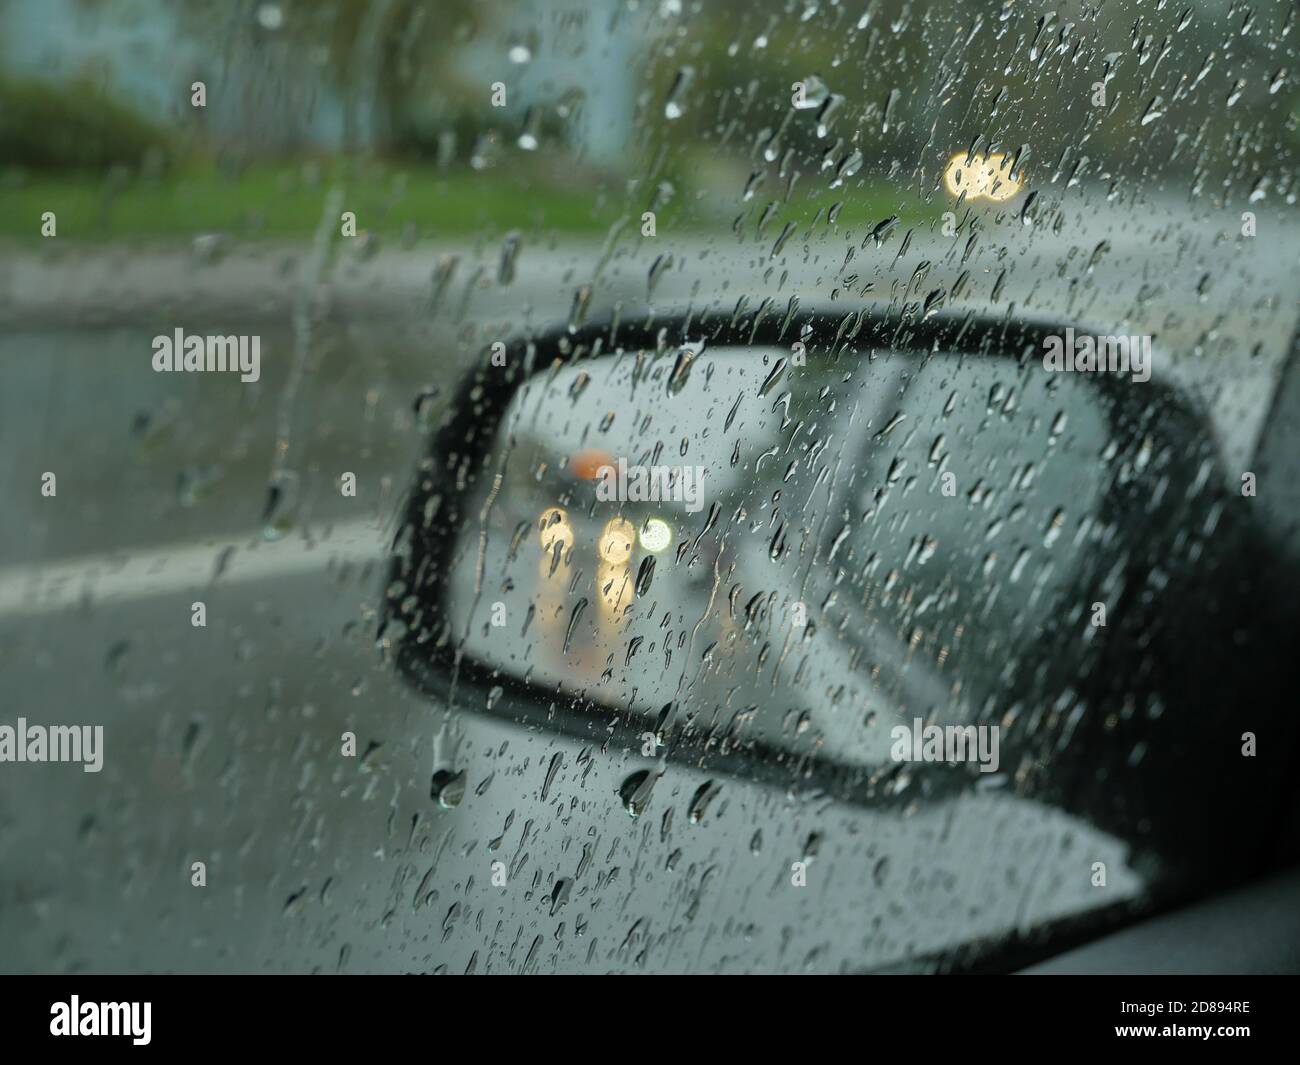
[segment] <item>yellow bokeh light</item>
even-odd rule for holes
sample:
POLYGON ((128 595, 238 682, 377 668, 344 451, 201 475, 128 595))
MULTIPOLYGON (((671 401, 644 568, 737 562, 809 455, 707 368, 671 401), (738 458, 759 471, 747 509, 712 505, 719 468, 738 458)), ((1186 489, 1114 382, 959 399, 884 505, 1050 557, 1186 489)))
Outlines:
POLYGON ((1012 158, 1000 153, 995 153, 989 157, 988 163, 992 178, 989 187, 984 193, 985 197, 995 202, 1003 202, 1012 198, 1021 190, 1023 183, 1019 176, 1013 176, 1011 170, 1012 158))
POLYGON ((604 526, 598 544, 598 553, 600 558, 611 563, 627 563, 636 539, 635 527, 625 518, 615 517, 604 526))
POLYGON ((603 624, 617 617, 622 608, 630 602, 632 595, 631 577, 629 567, 626 562, 612 562, 602 559, 597 562, 596 583, 601 620, 603 624))
POLYGON ((943 177, 945 187, 952 196, 959 197, 964 193, 967 202, 982 198, 995 202, 1005 202, 1020 192, 1023 186, 1022 180, 1011 173, 1012 159, 1004 153, 976 154, 969 155, 965 152, 958 152, 951 157, 946 165, 943 177))
POLYGON ((543 552, 549 553, 553 551, 557 542, 562 543, 561 552, 570 547, 574 541, 573 531, 566 512, 563 508, 553 507, 543 511, 539 518, 540 541, 543 552))

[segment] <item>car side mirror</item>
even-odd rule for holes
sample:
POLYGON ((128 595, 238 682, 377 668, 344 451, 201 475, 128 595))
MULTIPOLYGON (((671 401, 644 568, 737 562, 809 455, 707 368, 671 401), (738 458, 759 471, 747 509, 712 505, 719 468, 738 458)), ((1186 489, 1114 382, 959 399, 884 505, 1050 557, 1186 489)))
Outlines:
POLYGON ((410 683, 458 707, 784 786, 814 786, 851 801, 889 801, 1015 779, 1105 708, 1086 706, 1089 672, 1105 654, 1107 610, 1121 606, 1132 561, 1147 557, 1151 533, 1175 535, 1161 509, 1176 505, 1178 521, 1212 507, 1218 490, 1212 444, 1203 422, 1164 384, 1106 373, 1050 372, 1043 363, 1058 329, 943 314, 916 321, 858 313, 797 312, 760 319, 645 318, 513 339, 465 379, 421 466, 394 549, 382 638, 410 683), (995 727, 1001 742, 976 750, 965 773, 937 772, 921 758, 898 759, 900 727, 995 727))

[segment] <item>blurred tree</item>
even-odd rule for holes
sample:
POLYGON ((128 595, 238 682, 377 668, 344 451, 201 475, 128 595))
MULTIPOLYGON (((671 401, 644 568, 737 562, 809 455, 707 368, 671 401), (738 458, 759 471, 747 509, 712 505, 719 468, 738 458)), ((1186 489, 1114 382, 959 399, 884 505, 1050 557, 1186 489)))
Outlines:
POLYGON ((95 83, 76 81, 53 85, 41 81, 0 78, 0 158, 8 165, 40 170, 77 170, 102 173, 108 166, 119 165, 133 172, 143 169, 157 170, 170 161, 172 149, 167 133, 133 109, 111 98, 95 83))
POLYGON ((365 132, 374 146, 402 149, 424 114, 440 112, 453 126, 468 113, 483 113, 482 87, 461 77, 454 58, 467 42, 475 40, 494 24, 492 6, 466 0, 332 0, 328 5, 299 0, 296 5, 313 13, 302 20, 304 43, 326 43, 333 61, 328 71, 344 96, 349 125, 347 147, 355 149, 365 132))
POLYGON ((280 84, 315 85, 334 91, 343 112, 343 147, 348 151, 400 149, 424 116, 434 115, 452 127, 482 123, 485 105, 479 86, 460 75, 456 59, 466 44, 485 34, 495 23, 493 7, 471 0, 286 0, 275 3, 243 3, 247 16, 232 23, 230 0, 185 0, 179 11, 183 30, 219 42, 227 56, 238 52, 246 69, 264 70, 280 84))

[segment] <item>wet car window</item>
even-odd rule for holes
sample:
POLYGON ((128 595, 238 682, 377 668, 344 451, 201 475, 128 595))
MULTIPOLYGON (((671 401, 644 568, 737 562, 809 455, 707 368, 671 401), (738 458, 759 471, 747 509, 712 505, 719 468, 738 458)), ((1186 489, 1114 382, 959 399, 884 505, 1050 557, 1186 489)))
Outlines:
POLYGON ((1297 325, 1298 14, 1287 0, 1026 4, 1003 0, 619 0, 615 2, 10 0, 0 5, 0 416, 6 515, 0 531, 0 967, 8 971, 583 972, 951 971, 1040 956, 1258 873, 1277 861, 1296 734, 1283 698, 1300 532, 1268 446, 1281 435, 1297 325))

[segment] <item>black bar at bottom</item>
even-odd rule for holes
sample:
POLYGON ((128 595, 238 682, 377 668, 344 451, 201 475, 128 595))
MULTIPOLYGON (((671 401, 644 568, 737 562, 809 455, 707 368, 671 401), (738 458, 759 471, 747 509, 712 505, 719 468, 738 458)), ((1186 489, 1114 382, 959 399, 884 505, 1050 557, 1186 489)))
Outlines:
MULTIPOLYGON (((11 1062, 15 1050, 48 1051, 71 1047, 95 1054, 111 1045, 128 1050, 274 1050, 282 1047, 298 1054, 388 1048, 392 1053, 422 1039, 500 1040, 502 1048, 571 1037, 570 1053, 595 1052, 591 1038, 605 1028, 612 1038, 651 1034, 676 1008, 685 1011, 680 1020, 695 1029, 704 1018, 699 1011, 709 994, 672 1001, 683 994, 679 989, 651 992, 649 997, 531 981, 527 988, 475 987, 471 1003, 445 985, 398 977, 306 977, 55 976, 0 979, 0 1047, 11 1062)), ((1245 1043, 1256 1047, 1285 1044, 1295 1032, 1294 984, 1265 977, 988 977, 921 981, 904 977, 865 977, 870 983, 834 993, 805 996, 793 988, 751 982, 729 1008, 723 997, 702 1011, 713 1020, 701 1026, 724 1040, 738 1035, 733 1026, 808 1050, 829 1036, 842 1037, 856 1030, 864 1046, 968 1051, 979 1045, 1075 1049, 1164 1043, 1182 1048, 1199 1043, 1220 1051, 1245 1043)))

